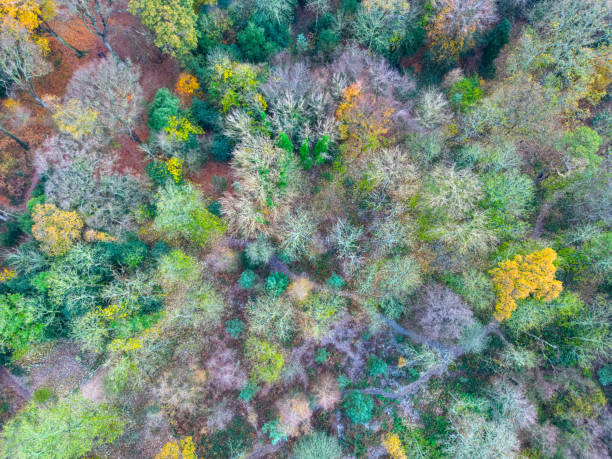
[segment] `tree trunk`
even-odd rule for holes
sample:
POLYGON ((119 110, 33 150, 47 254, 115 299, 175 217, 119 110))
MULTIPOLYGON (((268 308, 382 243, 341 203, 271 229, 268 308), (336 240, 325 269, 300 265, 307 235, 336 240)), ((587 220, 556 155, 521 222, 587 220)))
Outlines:
POLYGON ((63 45, 72 50, 79 59, 85 56, 88 53, 73 46, 67 42, 54 31, 46 21, 43 21, 44 26, 43 30, 54 37, 63 45))
POLYGON ((28 143, 24 141, 23 141, 15 135, 10 132, 0 125, 0 131, 20 145, 24 150, 29 151, 30 148, 28 143))

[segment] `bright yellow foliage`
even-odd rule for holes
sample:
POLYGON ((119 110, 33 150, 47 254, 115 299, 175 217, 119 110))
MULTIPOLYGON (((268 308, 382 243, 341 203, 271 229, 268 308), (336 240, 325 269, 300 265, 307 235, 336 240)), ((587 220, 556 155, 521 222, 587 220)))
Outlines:
POLYGON ((1 22, 0 27, 5 28, 22 28, 26 30, 30 36, 32 41, 38 44, 43 52, 47 52, 50 50, 48 40, 36 34, 38 28, 42 22, 52 18, 55 14, 55 3, 51 0, 45 0, 41 1, 33 0, 0 0, 0 18, 1 22))
POLYGON ((490 271, 498 299, 495 309, 495 316, 498 321, 508 320, 517 306, 516 301, 527 298, 531 294, 537 299, 545 301, 550 301, 558 297, 562 289, 562 283, 555 279, 556 268, 554 264, 558 254, 551 248, 544 249, 524 256, 518 255, 511 259, 502 262, 495 268, 490 271))
POLYGON ((166 166, 168 171, 171 175, 176 183, 178 183, 182 180, 183 174, 183 165, 184 161, 181 159, 175 157, 171 157, 166 162, 166 166))
POLYGON ((400 438, 397 434, 388 433, 383 436, 382 444, 386 450, 389 455, 394 459, 408 459, 403 449, 400 438))
POLYGON ((191 436, 187 436, 182 440, 169 442, 164 445, 161 450, 155 457, 155 459, 197 459, 195 452, 195 445, 191 436))
POLYGON ((169 120, 168 126, 165 127, 165 131, 173 138, 180 141, 184 142, 188 140, 190 134, 198 135, 205 134, 202 128, 194 124, 188 119, 184 117, 180 117, 172 116, 169 120))
POLYGON ((104 308, 99 308, 97 312, 100 318, 110 321, 113 320, 125 318, 129 315, 129 312, 124 304, 112 304, 104 308))
POLYGON ((16 275, 16 271, 6 268, 4 268, 0 273, 0 283, 11 279, 15 277, 16 275))
POLYGON ((200 84, 194 76, 186 73, 181 73, 175 87, 175 91, 181 96, 187 96, 195 94, 200 88, 200 84))
POLYGON ((407 366, 407 360, 403 357, 400 356, 398 359, 398 363, 397 364, 398 368, 403 368, 403 367, 407 366))
POLYGON ((84 224, 80 216, 75 212, 60 211, 55 205, 49 204, 38 204, 33 211, 32 218, 34 223, 32 227, 32 236, 40 243, 43 250, 50 255, 57 256, 65 254, 80 237, 84 224))

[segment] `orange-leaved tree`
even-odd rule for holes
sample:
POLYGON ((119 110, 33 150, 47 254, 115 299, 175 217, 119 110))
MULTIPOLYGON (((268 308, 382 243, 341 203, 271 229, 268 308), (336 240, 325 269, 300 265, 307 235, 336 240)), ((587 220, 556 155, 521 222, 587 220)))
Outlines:
POLYGON ((558 297, 562 289, 562 283, 555 279, 556 267, 554 263, 558 254, 551 248, 546 248, 526 255, 517 255, 511 259, 500 262, 498 266, 490 271, 498 299, 495 309, 495 317, 499 322, 509 319, 517 306, 516 301, 527 298, 530 294, 537 299, 545 301, 550 301, 558 297))

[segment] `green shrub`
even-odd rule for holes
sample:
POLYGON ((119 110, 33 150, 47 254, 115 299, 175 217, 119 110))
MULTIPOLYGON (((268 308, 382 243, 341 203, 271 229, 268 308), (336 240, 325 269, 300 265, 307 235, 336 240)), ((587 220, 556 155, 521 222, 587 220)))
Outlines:
POLYGON ((257 385, 255 383, 251 382, 250 382, 241 390, 239 396, 239 400, 242 400, 247 403, 251 401, 255 396, 259 389, 257 385))
POLYGON ((253 270, 249 269, 245 270, 245 272, 244 270, 238 280, 239 285, 246 289, 252 289, 257 279, 257 275, 253 270))
POLYGON ((322 432, 315 432, 301 438, 295 447, 291 456, 291 459, 342 459, 344 456, 342 449, 337 439, 322 432))
POLYGON ((370 377, 374 377, 373 378, 384 375, 388 369, 388 365, 381 359, 377 355, 373 355, 368 358, 368 370, 370 377))
POLYGON ((262 431, 268 434, 272 444, 274 445, 279 442, 287 439, 287 435, 283 432, 279 426, 279 419, 267 422, 262 427, 262 431))
POLYGON ((602 386, 605 386, 612 385, 612 364, 608 364, 603 366, 597 371, 598 378, 602 386))
POLYGON ((229 161, 232 157, 232 151, 234 144, 230 139, 223 135, 218 134, 214 136, 212 145, 211 149, 211 153, 215 161, 221 162, 225 162, 229 161))
POLYGON ((326 348, 322 346, 322 348, 317 349, 315 353, 315 362, 320 364, 324 364, 327 360, 329 356, 329 355, 326 348))
POLYGON ((167 126, 171 116, 178 116, 180 104, 179 98, 171 94, 170 90, 166 88, 159 88, 155 95, 149 111, 148 121, 147 123, 149 128, 154 131, 159 131, 167 126))
POLYGON ((239 319, 236 318, 226 322, 226 332, 234 339, 238 339, 242 334, 245 329, 245 323, 239 319))
POLYGON ((354 423, 364 424, 370 421, 374 404, 373 398, 369 395, 356 391, 352 391, 344 397, 343 403, 343 407, 350 420, 354 423))
POLYGON ((289 279, 287 275, 281 272, 272 272, 266 280, 266 288, 271 295, 277 297, 281 295, 287 288, 289 284, 289 279))
POLYGON ((404 304, 392 296, 388 295, 381 299, 379 306, 383 314, 390 319, 395 320, 400 318, 404 311, 404 304))
POLYGON ((216 216, 220 218, 222 217, 222 206, 220 202, 216 200, 212 200, 207 207, 207 209, 211 214, 216 216))
POLYGON ((340 289, 346 285, 346 283, 342 277, 335 273, 332 273, 328 279, 326 280, 326 284, 332 287, 340 289))

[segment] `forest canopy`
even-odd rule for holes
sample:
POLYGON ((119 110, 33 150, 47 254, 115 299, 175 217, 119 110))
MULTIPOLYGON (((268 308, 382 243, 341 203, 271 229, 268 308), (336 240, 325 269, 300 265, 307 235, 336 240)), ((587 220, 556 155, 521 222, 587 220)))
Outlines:
POLYGON ((0 0, 0 459, 149 458, 153 459, 250 458, 340 459, 345 458, 612 458, 612 350, 611 9, 606 0, 0 0))

